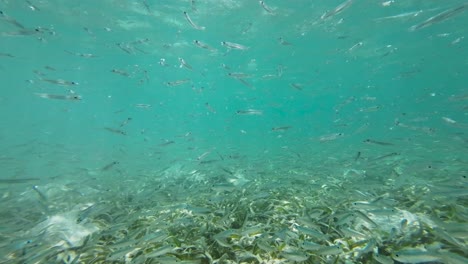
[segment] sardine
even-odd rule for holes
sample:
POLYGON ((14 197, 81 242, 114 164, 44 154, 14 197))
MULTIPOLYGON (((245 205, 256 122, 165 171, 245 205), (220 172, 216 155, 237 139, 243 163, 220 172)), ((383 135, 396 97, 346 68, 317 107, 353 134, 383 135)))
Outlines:
POLYGON ((285 131, 290 129, 291 128, 293 127, 289 126, 282 126, 280 127, 274 127, 270 130, 275 131, 285 131))
POLYGON ((227 239, 230 238, 240 237, 240 236, 237 231, 232 229, 228 229, 228 230, 223 231, 213 236, 214 240, 221 246, 231 248, 232 246, 228 241, 227 239))
POLYGON ((164 255, 171 252, 175 249, 173 246, 169 245, 165 245, 145 255, 146 258, 153 258, 164 255))
POLYGON ((384 208, 380 209, 377 209, 369 210, 366 212, 375 216, 391 216, 396 214, 397 213, 397 209, 393 208, 384 208))
POLYGON ((355 210, 354 212, 358 218, 359 218, 373 227, 377 227, 378 225, 364 213, 358 210, 355 210))
POLYGON ((279 44, 286 46, 290 46, 292 45, 291 43, 284 40, 284 38, 280 37, 278 39, 279 44))
POLYGON ((316 254, 321 255, 338 255, 344 252, 341 246, 337 245, 333 245, 331 246, 323 246, 317 249, 312 251, 313 252, 316 254))
POLYGON ((391 146, 394 144, 380 141, 373 140, 371 139, 367 139, 363 141, 365 143, 369 143, 378 145, 387 146, 391 146))
POLYGON ((460 248, 461 249, 466 249, 466 245, 463 240, 460 240, 454 237, 439 227, 434 227, 433 230, 432 229, 434 235, 442 240, 446 241, 451 244, 460 248))
POLYGON ((40 11, 40 9, 38 8, 28 0, 24 1, 27 3, 29 8, 33 11, 40 11))
POLYGON ((377 111, 381 109, 381 106, 372 106, 370 107, 365 108, 361 108, 360 107, 359 112, 373 112, 377 111))
POLYGON ((215 184, 211 186, 211 189, 218 193, 231 192, 235 190, 237 188, 234 185, 229 183, 230 184, 225 183, 227 184, 215 184))
POLYGON ((180 62, 180 66, 179 66, 180 68, 184 67, 190 70, 194 69, 192 67, 192 66, 187 63, 186 62, 183 58, 178 58, 179 62, 180 62))
POLYGON ((262 115, 263 113, 263 111, 259 110, 251 109, 247 109, 245 110, 238 110, 236 113, 239 115, 262 115))
POLYGON ((124 131, 117 129, 106 127, 103 128, 110 132, 117 134, 123 135, 127 135, 128 134, 124 131))
POLYGON ((423 12, 422 10, 417 10, 419 11, 414 11, 402 13, 397 15, 383 17, 375 19, 373 20, 378 21, 380 21, 394 19, 398 19, 413 16, 411 17, 415 17, 417 16, 423 12))
POLYGON ((192 214, 197 215, 207 215, 211 213, 212 212, 211 209, 208 208, 200 207, 189 206, 185 209, 191 212, 192 214))
POLYGON ((449 124, 455 124, 458 122, 450 118, 446 117, 442 117, 442 120, 449 124))
POLYGON ((285 67, 283 65, 279 64, 276 69, 277 73, 277 75, 280 79, 283 75, 284 69, 285 67))
POLYGON ((327 240, 328 238, 328 236, 324 234, 317 230, 310 228, 299 226, 294 227, 301 233, 308 236, 313 237, 320 240, 327 240))
POLYGON ((132 119, 133 118, 129 117, 123 121, 120 126, 120 128, 121 128, 127 125, 132 119))
POLYGON ((280 253, 280 256, 285 258, 286 259, 295 263, 298 262, 302 262, 306 261, 309 257, 310 256, 306 253, 298 250, 287 250, 289 251, 284 251, 280 253))
POLYGON ((369 160, 371 161, 375 161, 383 159, 390 157, 396 156, 400 154, 396 152, 393 152, 385 155, 383 155, 369 160))
POLYGON ((86 58, 92 58, 99 57, 95 55, 90 53, 76 53, 66 50, 64 51, 75 56, 86 58))
POLYGON ((199 26, 192 21, 190 17, 186 11, 183 12, 186 19, 192 27, 198 30, 205 30, 205 27, 203 26, 199 26))
POLYGON ((230 77, 237 78, 248 78, 252 77, 252 75, 240 72, 232 72, 228 73, 229 78, 230 77))
POLYGON ((242 78, 237 78, 235 79, 241 82, 241 83, 250 88, 254 87, 251 85, 253 84, 251 84, 242 78))
POLYGON ((151 105, 149 104, 137 103, 139 104, 135 104, 135 107, 140 108, 146 108, 146 109, 151 107, 151 105))
POLYGON ((42 98, 49 99, 65 100, 78 101, 82 99, 82 97, 81 96, 76 94, 64 95, 60 95, 41 93, 36 93, 36 95, 42 98))
POLYGON ((448 251, 443 251, 445 252, 440 252, 440 257, 446 262, 444 263, 457 264, 464 264, 468 263, 468 258, 465 258, 464 256, 448 251))
POLYGON ((424 21, 419 24, 411 26, 409 29, 411 31, 415 31, 443 21, 448 19, 463 12, 468 7, 468 3, 465 3, 457 7, 449 9, 438 14, 424 21))
POLYGON ((319 141, 322 142, 331 141, 343 136, 343 133, 335 133, 331 134, 325 135, 319 137, 319 141))
POLYGON ((33 185, 35 186, 32 186, 33 190, 38 194, 40 198, 43 202, 47 202, 47 200, 48 200, 46 195, 41 191, 39 189, 37 185, 33 185))
POLYGON ((186 83, 190 81, 190 79, 181 79, 183 80, 179 80, 167 82, 165 83, 167 86, 171 86, 172 87, 181 85, 186 83))
POLYGON ((78 217, 76 223, 82 223, 90 214, 96 207, 96 204, 91 204, 91 205, 84 209, 80 212, 78 217))
POLYGON ((191 7, 192 11, 197 11, 196 5, 196 1, 195 0, 191 0, 191 7))
POLYGON ((334 9, 323 14, 321 17, 322 20, 329 18, 335 15, 340 13, 346 9, 352 4, 353 0, 348 0, 346 1, 334 8, 334 9))
POLYGON ((259 3, 262 7, 267 13, 272 14, 274 13, 272 9, 267 5, 266 4, 264 1, 259 1, 259 3))
POLYGON ((294 88, 298 90, 302 90, 303 89, 302 84, 298 83, 292 83, 289 85, 293 88, 294 88))
POLYGON ((101 167, 101 171, 106 171, 110 169, 116 165, 120 163, 118 161, 114 161, 106 165, 102 168, 101 167))
POLYGON ((23 29, 23 30, 27 28, 24 26, 15 19, 9 16, 2 11, 0 11, 0 18, 9 23, 17 27, 18 28, 23 29))
POLYGON ((64 80, 62 79, 41 79, 42 81, 47 82, 54 84, 65 86, 70 86, 79 85, 79 83, 77 82, 64 80))
POLYGON ((0 184, 12 184, 27 183, 33 181, 38 181, 41 179, 37 178, 17 178, 15 179, 0 179, 0 184))
POLYGON ((159 63, 160 65, 166 67, 170 65, 166 63, 166 59, 165 58, 161 58, 159 61, 159 63))
POLYGON ((211 153, 211 151, 207 151, 205 152, 199 156, 198 155, 197 160, 199 160, 199 161, 204 159, 205 157, 211 153))
POLYGON ((315 251, 316 251, 324 246, 323 245, 315 243, 316 242, 306 241, 302 241, 304 242, 300 243, 300 247, 306 250, 315 251))
POLYGON ((15 56, 11 54, 7 53, 0 53, 0 57, 6 57, 15 58, 15 56))
POLYGON ((176 143, 174 141, 166 140, 167 141, 158 145, 159 146, 163 146, 161 147, 166 146, 167 146, 171 144, 172 144, 176 143))
POLYGON ((248 50, 249 48, 249 47, 236 43, 224 41, 222 41, 221 44, 222 45, 230 49, 243 50, 248 50))
POLYGON ((356 49, 356 48, 360 47, 365 43, 361 42, 359 42, 355 44, 348 49, 348 52, 350 52, 356 49))
POLYGON ((395 260, 399 262, 406 263, 417 263, 436 262, 440 262, 442 259, 440 255, 436 253, 432 252, 425 251, 420 249, 403 249, 405 250, 400 250, 395 252, 391 254, 391 257, 395 260))
POLYGON ((355 156, 354 160, 355 162, 361 157, 361 153, 362 152, 358 151, 355 156))
POLYGON ((365 234, 355 230, 348 227, 343 227, 339 229, 345 236, 350 237, 352 237, 365 238, 369 236, 365 234))
POLYGON ((112 69, 111 72, 114 73, 124 76, 129 77, 130 75, 130 74, 123 70, 116 69, 112 69))
POLYGON ((209 45, 198 40, 194 40, 193 43, 198 47, 212 51, 216 50, 210 46, 209 45))
POLYGON ((394 263, 393 259, 387 256, 379 254, 373 253, 373 259, 379 263, 382 264, 394 264, 394 263))
POLYGON ((377 248, 377 242, 375 238, 371 238, 367 243, 362 249, 357 250, 358 252, 358 253, 356 257, 357 258, 361 257, 363 253, 364 254, 369 252, 373 252, 373 250, 376 246, 377 248))

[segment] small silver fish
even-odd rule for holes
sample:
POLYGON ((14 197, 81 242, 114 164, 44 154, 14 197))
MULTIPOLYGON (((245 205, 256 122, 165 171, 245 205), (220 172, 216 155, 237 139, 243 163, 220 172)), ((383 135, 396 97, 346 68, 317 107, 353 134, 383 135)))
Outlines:
POLYGON ((264 1, 259 1, 259 3, 266 12, 270 14, 274 14, 273 10, 267 5, 266 4, 264 1))
POLYGON ((38 194, 40 198, 43 202, 47 202, 47 200, 48 200, 46 195, 39 189, 37 185, 33 185, 35 186, 32 186, 33 190, 38 194))
POLYGON ((344 135, 342 134, 344 133, 335 133, 331 134, 325 135, 319 137, 319 141, 322 142, 331 141, 336 139, 344 135))
POLYGON ((11 54, 7 53, 0 53, 0 57, 6 57, 15 58, 15 56, 11 54))
POLYGON ((168 64, 167 64, 165 59, 163 58, 162 57, 159 61, 159 63, 161 66, 165 66, 166 67, 170 65, 168 64))
POLYGON ((231 247, 232 247, 231 243, 226 239, 231 238, 239 236, 238 232, 236 230, 232 229, 227 229, 213 236, 214 240, 221 246, 230 248, 231 247))
POLYGON ((28 0, 24 1, 27 3, 29 8, 33 11, 40 11, 40 9, 29 1, 28 0))
POLYGON ((190 81, 190 79, 181 79, 183 80, 179 80, 167 82, 165 84, 168 86, 174 87, 172 86, 178 86, 186 83, 190 81))
POLYGON ((385 146, 392 146, 393 144, 391 143, 379 141, 374 140, 370 139, 367 139, 362 142, 367 143, 373 144, 385 146))
POLYGON ((262 115, 263 113, 263 111, 259 110, 251 109, 247 109, 245 110, 238 110, 236 113, 239 115, 262 115))
POLYGON ((230 77, 237 78, 248 78, 252 77, 252 75, 240 72, 232 72, 228 73, 229 78, 230 77))
POLYGON ((417 263, 436 262, 440 262, 442 259, 440 255, 436 253, 432 252, 430 252, 415 248, 416 249, 405 249, 394 252, 390 256, 395 260, 399 262, 406 263, 417 263))
POLYGON ((339 13, 340 13, 346 9, 352 4, 353 0, 348 0, 346 1, 334 8, 334 9, 323 14, 321 17, 322 20, 329 18, 339 13))
POLYGON ((333 245, 331 246, 323 246, 318 249, 313 251, 315 254, 322 255, 338 255, 344 252, 341 246, 339 245, 333 245))
POLYGON ((468 7, 468 3, 465 3, 461 5, 447 10, 440 13, 432 17, 431 17, 424 21, 416 25, 411 26, 409 29, 411 31, 415 31, 429 26, 446 20, 454 16, 463 12, 468 7))
POLYGON ((365 108, 361 108, 360 107, 359 112, 374 112, 379 110, 382 108, 379 106, 372 106, 370 107, 365 108))
POLYGON ((243 50, 248 50, 249 48, 249 47, 236 43, 224 41, 222 41, 221 44, 222 45, 230 49, 243 50))
POLYGON ((203 26, 199 26, 192 21, 190 17, 186 11, 183 12, 186 19, 192 27, 198 30, 205 30, 205 27, 203 26))
POLYGON ((85 58, 92 58, 99 57, 95 55, 90 53, 80 53, 72 52, 67 50, 63 50, 66 52, 72 55, 85 58))
POLYGON ((290 129, 291 128, 293 127, 291 126, 281 126, 279 127, 274 127, 270 130, 275 131, 285 131, 290 129))
POLYGON ((286 46, 290 46, 292 45, 291 43, 284 40, 284 38, 280 37, 278 39, 279 44, 286 46))
POLYGON ((307 253, 299 251, 300 250, 287 250, 289 251, 284 251, 280 253, 280 256, 285 258, 286 259, 295 263, 296 262, 302 262, 306 261, 309 257, 309 256, 307 253))
POLYGON ((80 84, 77 82, 72 81, 68 81, 61 79, 41 79, 42 81, 47 82, 54 84, 65 86, 69 86, 78 85, 80 84))
POLYGON ((198 40, 194 40, 193 43, 198 47, 212 51, 216 50, 210 46, 209 45, 198 40))
POLYGON ((306 250, 315 251, 323 247, 323 245, 315 243, 316 242, 306 241, 302 241, 304 242, 300 243, 300 247, 306 250))
POLYGON ((42 98, 49 99, 65 100, 78 101, 82 99, 83 98, 79 95, 74 94, 66 95, 61 95, 42 93, 36 93, 36 95, 42 98))
POLYGON ((128 134, 124 131, 117 129, 106 127, 103 128, 110 132, 117 134, 123 135, 127 135, 128 134))
POLYGON ((106 165, 102 168, 101 167, 101 171, 106 171, 110 169, 116 165, 120 163, 118 161, 114 161, 106 165))
POLYGON ((291 83, 290 86, 298 90, 302 90, 303 89, 302 84, 296 83, 291 83))
POLYGON ((308 236, 321 240, 327 240, 328 238, 328 236, 324 234, 319 231, 314 229, 301 226, 296 226, 295 228, 301 233, 308 236))
POLYGON ((130 74, 123 70, 116 69, 112 69, 111 72, 114 73, 127 77, 131 76, 130 75, 130 74))
POLYGON ((9 23, 17 27, 18 28, 22 29, 26 29, 25 26, 24 26, 15 19, 9 16, 2 11, 0 11, 0 18, 9 23))
POLYGON ((414 11, 402 13, 396 15, 383 17, 375 19, 373 20, 378 21, 380 21, 393 19, 397 19, 404 18, 412 16, 415 17, 419 15, 419 14, 423 12, 422 10, 417 10, 419 11, 414 11))
POLYGON ((218 193, 231 192, 235 190, 236 188, 237 187, 232 184, 228 183, 224 184, 215 184, 211 186, 211 189, 214 191, 218 193))
POLYGON ((141 108, 146 108, 146 109, 151 107, 151 105, 149 104, 145 104, 139 103, 134 105, 136 106, 134 107, 141 108))
POLYGON ((192 67, 192 66, 187 63, 186 62, 183 58, 178 58, 179 62, 180 62, 180 66, 179 66, 180 68, 184 67, 190 70, 194 69, 192 67))
POLYGON ((394 264, 394 261, 389 257, 384 255, 373 253, 373 256, 374 260, 381 264, 394 264))

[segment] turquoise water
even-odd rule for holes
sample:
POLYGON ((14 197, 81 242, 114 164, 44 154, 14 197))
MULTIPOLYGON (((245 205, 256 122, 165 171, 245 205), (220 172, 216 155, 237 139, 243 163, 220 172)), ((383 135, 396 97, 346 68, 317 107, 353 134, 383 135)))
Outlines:
POLYGON ((0 148, 0 202, 0 263, 467 263, 467 201, 468 93, 467 2, 460 0, 438 1, 305 1, 189 0, 157 1, 128 1, 120 0, 84 1, 36 0, 24 1, 0 0, 0 74, 2 78, 0 148))

